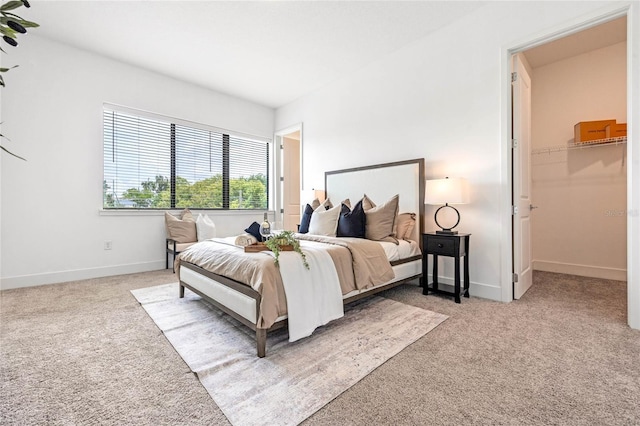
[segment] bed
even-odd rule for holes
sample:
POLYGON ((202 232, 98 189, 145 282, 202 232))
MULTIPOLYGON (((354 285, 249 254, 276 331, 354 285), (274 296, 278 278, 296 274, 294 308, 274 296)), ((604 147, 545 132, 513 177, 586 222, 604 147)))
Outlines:
MULTIPOLYGON (((287 311, 281 305, 287 301, 283 290, 277 283, 281 280, 278 269, 273 267, 272 258, 253 253, 245 253, 243 249, 218 239, 203 244, 199 243, 182 253, 175 261, 180 284, 180 297, 184 297, 185 288, 197 294, 211 304, 255 331, 258 358, 266 356, 266 337, 268 332, 288 325, 287 311), (227 267, 231 263, 236 274, 227 273, 220 265, 227 267), (269 283, 257 287, 249 282, 269 283), (216 252, 210 252, 208 246, 215 247, 216 252)), ((366 284, 359 283, 344 284, 342 275, 340 280, 342 303, 346 305, 360 299, 421 277, 422 273, 421 238, 424 207, 424 158, 325 172, 325 196, 338 204, 345 199, 358 200, 365 195, 380 204, 398 194, 398 213, 415 213, 416 219, 414 227, 399 244, 379 243, 385 250, 386 258, 393 272, 390 279, 366 284)), ((343 238, 332 239, 340 241, 316 241, 316 236, 298 235, 304 244, 317 244, 326 243, 327 249, 339 270, 337 260, 346 249, 355 257, 350 244, 372 244, 364 239, 343 238)))

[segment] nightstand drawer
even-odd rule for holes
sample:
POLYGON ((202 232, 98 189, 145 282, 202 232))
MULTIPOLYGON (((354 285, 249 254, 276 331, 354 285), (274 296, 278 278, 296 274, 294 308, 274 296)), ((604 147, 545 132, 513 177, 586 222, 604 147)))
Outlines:
POLYGON ((455 240, 447 237, 445 238, 429 237, 427 243, 427 253, 432 254, 454 256, 456 255, 455 244, 455 240))

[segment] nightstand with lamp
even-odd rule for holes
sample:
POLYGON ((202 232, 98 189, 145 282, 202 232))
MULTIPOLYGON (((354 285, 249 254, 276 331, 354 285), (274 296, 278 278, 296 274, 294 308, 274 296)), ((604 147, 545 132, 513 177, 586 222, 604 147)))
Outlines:
POLYGON ((468 185, 464 178, 448 178, 442 179, 427 180, 425 188, 425 204, 440 205, 434 216, 435 223, 441 229, 434 232, 427 232, 422 234, 423 252, 423 276, 420 283, 423 288, 423 294, 427 296, 428 292, 455 296, 455 303, 460 303, 460 260, 464 256, 464 297, 469 297, 469 238, 471 234, 461 233, 453 230, 460 223, 460 215, 457 209, 449 204, 464 204, 469 202, 468 185), (438 256, 454 257, 455 266, 454 293, 438 289, 438 256), (427 280, 429 254, 433 255, 433 265, 432 274, 433 282, 430 290, 427 280))

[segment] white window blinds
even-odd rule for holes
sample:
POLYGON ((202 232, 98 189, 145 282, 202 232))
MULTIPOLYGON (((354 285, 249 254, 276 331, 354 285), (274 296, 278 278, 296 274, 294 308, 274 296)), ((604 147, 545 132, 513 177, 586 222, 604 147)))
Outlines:
POLYGON ((269 156, 270 144, 263 140, 255 140, 199 125, 189 126, 178 120, 161 120, 105 108, 103 114, 104 132, 104 163, 103 208, 161 209, 176 208, 220 209, 267 209, 269 204, 268 194, 269 182, 269 156))

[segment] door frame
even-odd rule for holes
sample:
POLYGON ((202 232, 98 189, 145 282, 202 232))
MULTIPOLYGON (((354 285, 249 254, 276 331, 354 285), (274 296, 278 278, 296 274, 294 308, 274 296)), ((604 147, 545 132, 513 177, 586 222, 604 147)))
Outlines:
POLYGON ((602 8, 599 12, 591 13, 540 33, 532 35, 518 42, 503 46, 501 54, 501 160, 500 219, 502 231, 501 238, 501 301, 510 303, 513 299, 513 256, 517 254, 518 248, 513 246, 512 214, 512 205, 513 165, 511 159, 511 136, 512 132, 511 113, 511 55, 621 17, 627 17, 627 122, 628 128, 627 147, 627 240, 627 301, 628 323, 631 328, 640 329, 640 132, 634 127, 640 124, 634 117, 640 117, 640 78, 636 77, 640 75, 640 43, 633 40, 640 40, 640 6, 636 2, 624 5, 616 4, 602 8))
POLYGON ((300 135, 300 186, 302 190, 304 187, 304 173, 303 166, 304 162, 303 123, 300 122, 276 131, 274 134, 274 157, 275 176, 273 188, 274 192, 274 221, 282 223, 283 221, 283 214, 281 211, 283 204, 283 195, 282 186, 280 183, 282 175, 282 168, 283 154, 281 148, 283 136, 299 131, 300 135))

